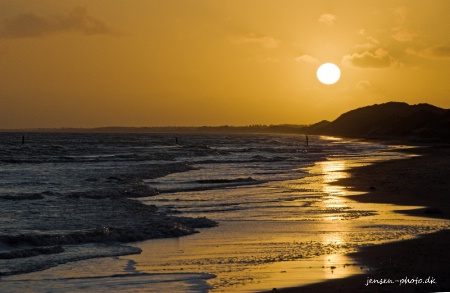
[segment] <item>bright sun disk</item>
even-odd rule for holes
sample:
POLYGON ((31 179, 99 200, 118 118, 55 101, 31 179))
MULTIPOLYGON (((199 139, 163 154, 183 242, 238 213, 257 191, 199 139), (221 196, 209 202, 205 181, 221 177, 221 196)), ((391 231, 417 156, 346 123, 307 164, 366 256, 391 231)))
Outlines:
POLYGON ((339 80, 340 76, 340 71, 339 67, 332 63, 325 63, 320 66, 317 71, 317 76, 320 82, 328 85, 336 83, 339 80))

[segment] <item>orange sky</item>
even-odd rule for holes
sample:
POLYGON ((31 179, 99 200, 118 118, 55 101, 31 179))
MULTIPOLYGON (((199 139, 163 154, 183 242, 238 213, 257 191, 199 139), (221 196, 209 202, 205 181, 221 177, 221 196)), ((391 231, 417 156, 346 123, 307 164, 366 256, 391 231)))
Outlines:
POLYGON ((347 0, 326 1, 272 0, 132 0, 0 0, 0 128, 131 126, 196 126, 200 125, 303 124, 315 123, 323 119, 332 120, 345 111, 367 105, 392 101, 403 101, 412 104, 427 102, 443 108, 450 108, 450 17, 450 0, 375 1, 347 0), (316 78, 317 67, 324 62, 336 63, 341 69, 341 79, 334 85, 322 85, 316 78))

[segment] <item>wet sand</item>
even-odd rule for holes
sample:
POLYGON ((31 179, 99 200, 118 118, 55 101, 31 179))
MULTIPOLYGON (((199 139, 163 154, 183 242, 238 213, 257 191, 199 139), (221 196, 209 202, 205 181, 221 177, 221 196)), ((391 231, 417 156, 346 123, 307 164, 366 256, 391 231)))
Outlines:
MULTIPOLYGON (((274 283, 274 291, 287 293, 294 292, 435 292, 450 291, 450 279, 447 274, 450 267, 450 253, 448 243, 450 243, 450 230, 446 230, 410 240, 366 247, 357 252, 350 255, 364 273, 360 275, 294 288, 278 288, 274 283)), ((408 214, 450 219, 450 156, 450 146, 435 146, 411 150, 411 153, 422 155, 404 160, 396 160, 378 163, 373 165, 352 169, 350 178, 342 179, 335 183, 358 191, 367 191, 365 194, 353 196, 355 200, 368 203, 389 203, 403 205, 425 206, 425 208, 407 211, 408 214)))

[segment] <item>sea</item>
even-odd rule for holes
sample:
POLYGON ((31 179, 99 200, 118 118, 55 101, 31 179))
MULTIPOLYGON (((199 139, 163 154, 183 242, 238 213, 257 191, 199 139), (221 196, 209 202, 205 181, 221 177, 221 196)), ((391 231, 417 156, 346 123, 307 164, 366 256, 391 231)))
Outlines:
POLYGON ((347 255, 364 246, 407 239, 449 228, 449 221, 431 218, 406 216, 397 211, 416 207, 360 203, 351 198, 361 191, 334 183, 339 179, 348 177, 350 168, 368 165, 379 161, 405 159, 415 155, 401 151, 412 146, 325 136, 306 136, 301 134, 211 134, 175 133, 163 134, 133 133, 16 133, 0 133, 0 292, 255 292, 312 283, 361 273, 370 270, 347 255))

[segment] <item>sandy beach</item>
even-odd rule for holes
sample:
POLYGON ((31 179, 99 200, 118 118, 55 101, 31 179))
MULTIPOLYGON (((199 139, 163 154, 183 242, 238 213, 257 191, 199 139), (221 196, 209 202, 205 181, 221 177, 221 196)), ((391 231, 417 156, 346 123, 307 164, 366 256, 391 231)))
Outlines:
MULTIPOLYGON (((350 255, 365 274, 294 288, 273 288, 278 292, 421 292, 450 291, 450 282, 447 271, 450 264, 450 255, 447 247, 450 242, 450 231, 445 230, 411 240, 390 243, 382 245, 365 247, 359 251, 350 255)), ((364 191, 368 193, 352 196, 355 200, 367 203, 388 203, 402 205, 424 206, 425 208, 407 211, 408 214, 450 219, 450 202, 448 198, 450 166, 449 156, 450 148, 442 145, 411 149, 411 153, 421 154, 404 160, 392 160, 350 170, 351 176, 335 183, 359 191, 364 191)))

